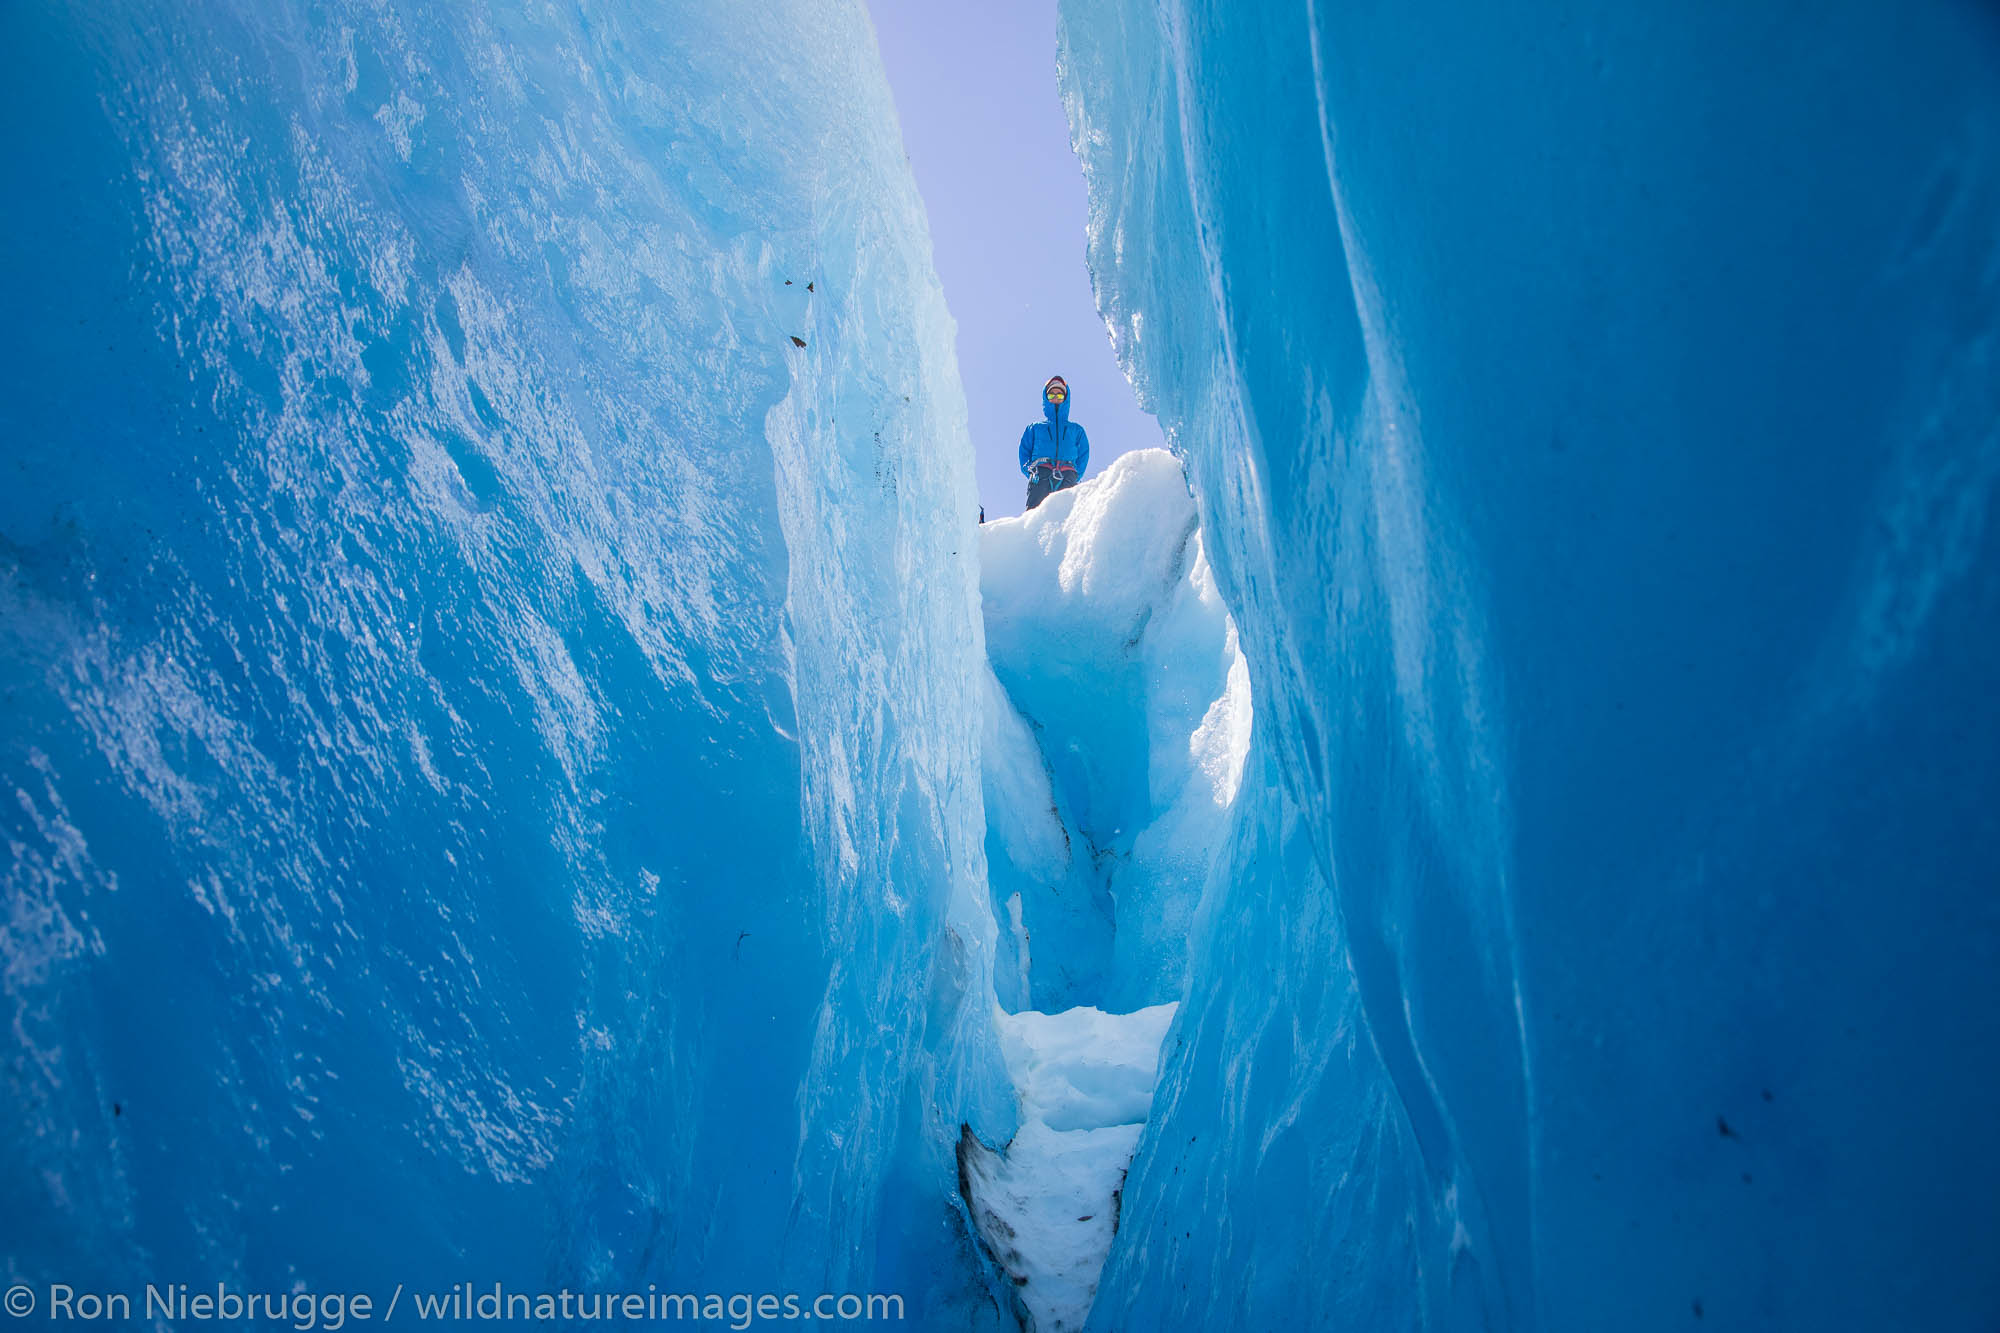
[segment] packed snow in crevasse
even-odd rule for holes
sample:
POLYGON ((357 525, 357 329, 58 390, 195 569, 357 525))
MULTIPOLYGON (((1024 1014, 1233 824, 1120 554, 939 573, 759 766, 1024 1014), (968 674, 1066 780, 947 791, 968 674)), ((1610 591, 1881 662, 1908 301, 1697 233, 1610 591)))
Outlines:
POLYGON ((1001 927, 995 977, 1003 1053, 1020 1102, 1021 1127, 1009 1143, 987 1145, 967 1130, 959 1149, 960 1185, 982 1244, 1007 1280, 1000 1290, 1025 1327, 1045 1333, 1081 1329, 1117 1226, 1120 1192, 1152 1098, 1160 1044, 1186 980, 1186 936, 1227 827, 1249 743, 1248 673, 1214 584, 1180 463, 1168 452, 1127 453, 1082 486, 1059 492, 1025 515, 981 527, 983 606, 989 662, 984 758, 989 895, 1001 927))
POLYGON ((1020 1097, 1022 1126, 1004 1150, 993 1150, 965 1129, 958 1154, 961 1188, 980 1240, 1006 1279, 1000 1290, 1024 1328, 1040 1333, 1073 1333, 1084 1326, 1101 1269, 1117 1230, 1124 1180, 1149 1111, 1163 1035, 1176 1007, 1164 1004, 1126 1014, 1111 1014, 1085 1005, 1056 1014, 1027 1012, 997 1015, 1010 1074, 1020 1097))
POLYGON ((2000 1318, 1993 796, 2000 774, 2000 17, 1972 0, 1676 7, 1064 0, 1058 76, 1092 197, 1088 257, 1114 344, 1184 463, 1143 455, 980 535, 949 319, 865 13, 856 3, 415 6, 374 0, 0 6, 8 76, 0 355, 10 372, 0 468, 0 1281, 370 1291, 472 1280, 530 1290, 900 1293, 910 1328, 1603 1330, 1989 1328, 2000 1318))
POLYGON ((984 620, 990 667, 984 749, 989 894, 1001 933, 995 983, 1005 1007, 1054 1010, 1082 1004, 1123 1012, 1178 998, 1184 983, 1188 926, 1233 800, 1249 741, 1248 673, 1214 581, 1180 464, 1163 450, 1127 453, 1079 488, 1060 492, 1023 516, 986 523, 979 529, 984 620))

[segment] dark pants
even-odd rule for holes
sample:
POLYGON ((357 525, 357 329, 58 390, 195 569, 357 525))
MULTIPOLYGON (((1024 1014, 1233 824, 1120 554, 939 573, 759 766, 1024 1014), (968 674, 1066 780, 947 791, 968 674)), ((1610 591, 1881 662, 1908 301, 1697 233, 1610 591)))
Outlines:
POLYGON ((1064 483, 1074 478, 1075 472, 1059 472, 1046 468, 1037 468, 1031 475, 1026 497, 1026 509, 1031 511, 1050 495, 1063 488, 1064 483))

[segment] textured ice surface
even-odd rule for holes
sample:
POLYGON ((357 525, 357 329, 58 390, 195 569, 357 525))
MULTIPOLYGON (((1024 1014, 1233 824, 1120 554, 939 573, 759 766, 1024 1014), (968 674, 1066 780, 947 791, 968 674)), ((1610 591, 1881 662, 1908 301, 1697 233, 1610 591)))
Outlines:
POLYGON ((179 1280, 383 1290, 407 1277, 731 1290, 897 1290, 928 1327, 992 1325, 952 1190, 952 1126, 1015 1149, 981 1163, 1063 1242, 1140 1139, 1091 1321, 1099 1328, 1989 1328, 2000 1308, 1994 1096, 2000 537, 2000 19, 1972 2, 1639 8, 1064 0, 1063 80, 1092 191, 1091 263, 1118 348, 1188 464, 1145 454, 978 536, 949 327, 865 18, 853 3, 469 6, 451 17, 373 0, 55 3, 5 6, 0 482, 0 1248, 7 1282, 179 1280), (1017 1106, 990 1008, 1139 1008, 1182 993, 1143 1132, 1131 1069, 1011 1019, 1017 1106))
POLYGON ((1185 976, 1187 926, 1221 837, 1249 742, 1249 677, 1210 569, 1180 464, 1162 449, 1125 454, 1098 476, 1019 517, 987 523, 980 528, 986 642, 995 679, 989 689, 984 762, 991 892, 1003 933, 997 970, 1000 998, 1011 1008, 1060 1009, 1083 1003, 1121 1012, 1178 997, 1185 976), (1006 931, 1013 894, 1019 894, 1028 947, 1028 994, 1020 994, 1020 942, 1006 931))
POLYGON ((1021 1129, 1003 1151, 989 1150, 969 1135, 960 1140, 960 1175, 978 1233, 1011 1285, 1011 1292, 1035 1333, 1072 1333, 1082 1327, 1118 1223, 1121 1187, 1149 1110, 1162 1040, 1176 1009, 1169 1002, 1123 1015, 1082 1006, 1059 1013, 996 1013, 1006 1064, 1020 1099, 1021 1129))
POLYGON ((1063 0, 1062 77, 1092 196, 1090 251, 1100 304, 1133 377, 1189 464, 1208 554, 1241 631, 1258 715, 1231 846, 1195 921, 1189 982, 1091 1325, 1096 1328, 1981 1329, 2000 1312, 1993 1105, 2000 1052, 1992 799, 2000 773, 2000 522, 2000 19, 1980 4, 1636 7, 1063 0))
POLYGON ((867 21, 858 4, 469 5, 440 14, 364 0, 149 3, 7 5, 0 359, 9 368, 0 490, 0 959, 0 1251, 8 1280, 229 1282, 383 1292, 404 1278, 740 1291, 895 1290, 936 1321, 971 1273, 952 1189, 951 1144, 962 1118, 1003 1140, 1013 1120, 987 1010, 991 922, 980 885, 979 640, 970 464, 948 321, 867 21))
POLYGON ((1149 1111, 1161 1039, 1174 1014, 1171 1002, 1127 1014, 1111 1014, 1088 1006, 1052 1014, 1032 1011, 998 1017, 1001 1045, 1009 1074, 1021 1101, 1023 1119, 1037 1119, 1056 1131, 1142 1123, 1149 1111))

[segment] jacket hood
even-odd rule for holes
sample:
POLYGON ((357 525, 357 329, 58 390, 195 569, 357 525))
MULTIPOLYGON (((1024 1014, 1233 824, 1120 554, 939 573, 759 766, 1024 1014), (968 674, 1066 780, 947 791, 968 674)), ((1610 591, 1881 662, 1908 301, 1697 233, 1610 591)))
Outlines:
POLYGON ((1061 405, 1050 403, 1045 394, 1042 400, 1044 416, 1056 433, 1055 438, 1059 441, 1062 437, 1061 433, 1069 418, 1069 412, 1074 400, 1074 391, 1072 388, 1061 405))

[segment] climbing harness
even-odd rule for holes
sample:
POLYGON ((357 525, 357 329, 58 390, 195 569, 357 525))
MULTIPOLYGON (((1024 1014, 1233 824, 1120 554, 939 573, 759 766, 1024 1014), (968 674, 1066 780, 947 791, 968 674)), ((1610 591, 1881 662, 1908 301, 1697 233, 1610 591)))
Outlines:
POLYGON ((1076 484, 1077 470, 1073 464, 1046 458, 1034 460, 1031 466, 1036 479, 1047 483, 1057 490, 1064 489, 1076 484))

